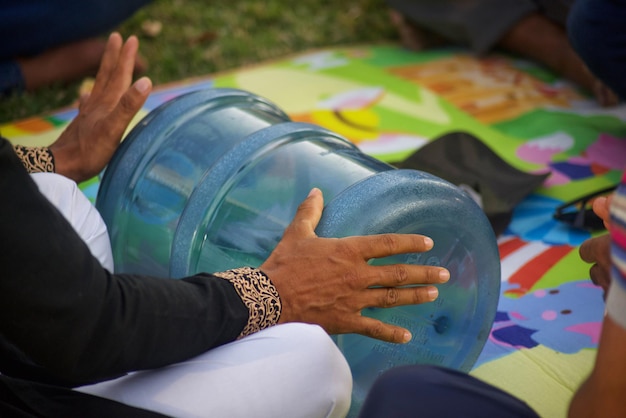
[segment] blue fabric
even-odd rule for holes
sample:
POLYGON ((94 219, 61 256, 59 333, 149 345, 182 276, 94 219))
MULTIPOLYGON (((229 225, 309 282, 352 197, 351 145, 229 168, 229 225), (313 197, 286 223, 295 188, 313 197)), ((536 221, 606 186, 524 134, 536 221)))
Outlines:
POLYGON ((19 65, 14 61, 0 61, 0 93, 7 92, 13 90, 22 90, 26 87, 24 85, 24 81, 19 65))
POLYGON ((626 100, 626 78, 623 74, 626 70, 626 12, 626 0, 577 0, 570 12, 568 20, 568 32, 571 44, 595 76, 601 80, 619 96, 622 100, 626 100))
POLYGON ((20 73, 15 73, 14 69, 17 65, 13 59, 38 54, 48 49, 72 42, 102 35, 112 30, 140 8, 152 1, 150 0, 123 0, 119 1, 105 0, 0 0, 0 39, 4 40, 0 44, 0 93, 23 88, 25 84, 20 73))
POLYGON ((19 56, 25 56, 39 53, 47 49, 71 42, 100 35, 113 29, 143 6, 151 2, 151 0, 124 0, 120 1, 106 0, 25 0, 0 0, 0 36, 5 42, 0 43, 0 60, 12 59, 19 56))
POLYGON ((418 365, 394 368, 386 372, 376 380, 364 403, 358 418, 432 418, 453 417, 476 418, 494 417, 503 418, 540 418, 537 414, 522 401, 506 393, 465 373, 439 367, 418 365))

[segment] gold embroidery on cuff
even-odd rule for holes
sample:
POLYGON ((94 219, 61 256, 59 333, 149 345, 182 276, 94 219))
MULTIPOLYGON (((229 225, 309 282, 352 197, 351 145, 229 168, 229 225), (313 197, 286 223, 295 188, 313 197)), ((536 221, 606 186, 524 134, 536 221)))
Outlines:
POLYGON ((21 145, 13 145, 14 149, 16 153, 29 173, 46 172, 55 172, 55 167, 53 154, 51 152, 48 147, 29 147, 21 145))
POLYGON ((246 325, 240 334, 237 339, 241 338, 276 324, 280 318, 281 312, 281 303, 279 295, 276 289, 267 276, 260 270, 249 267, 243 267, 215 274, 215 276, 225 279, 231 282, 249 311, 249 317, 246 325))

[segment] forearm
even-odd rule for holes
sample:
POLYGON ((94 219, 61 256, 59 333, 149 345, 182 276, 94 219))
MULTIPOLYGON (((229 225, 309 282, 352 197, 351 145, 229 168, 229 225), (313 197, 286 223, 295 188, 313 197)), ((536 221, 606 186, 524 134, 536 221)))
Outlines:
POLYGON ((156 367, 184 359, 236 338, 247 323, 248 310, 231 283, 219 277, 199 276, 183 280, 169 280, 108 274, 91 255, 88 249, 63 218, 38 191, 5 141, 0 141, 0 193, 3 197, 0 206, 1 239, 0 258, 3 268, 3 277, 0 281, 0 333, 38 364, 64 379, 80 381, 99 379, 131 370, 156 367))
POLYGON ((607 298, 607 313, 603 322, 602 332, 598 346, 596 361, 592 372, 590 376, 576 393, 570 407, 569 414, 570 418, 622 416, 626 408, 626 357, 624 353, 626 346, 626 173, 612 199, 610 209, 611 258, 612 262, 611 275, 611 283, 607 298))
POLYGON ((603 323, 602 333, 598 348, 594 369, 591 374, 576 392, 569 406, 568 418, 601 418, 622 416, 626 408, 626 398, 624 394, 626 390, 626 358, 623 353, 626 346, 626 330, 619 325, 607 315, 603 323))

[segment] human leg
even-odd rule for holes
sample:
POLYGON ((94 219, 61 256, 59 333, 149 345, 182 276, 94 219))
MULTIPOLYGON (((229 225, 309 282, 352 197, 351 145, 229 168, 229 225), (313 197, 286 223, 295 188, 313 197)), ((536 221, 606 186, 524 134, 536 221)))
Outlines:
POLYGON ((0 43, 0 60, 5 60, 34 55, 58 46, 102 35, 110 31, 127 19, 143 6, 149 4, 152 0, 130 0, 118 1, 96 0, 23 0, 18 2, 10 0, 0 0, 0 38, 8 41, 0 43))
MULTIPOLYGON (((0 75, 9 70, 14 77, 3 79, 0 85, 0 94, 26 89, 33 90, 57 82, 68 82, 96 73, 106 41, 97 38, 113 29, 145 5, 149 4, 152 0, 131 0, 119 1, 93 0, 89 1, 71 0, 26 0, 18 2, 7 0, 0 0, 0 38, 10 41, 0 43, 0 75)), ((140 59, 136 65, 137 73, 145 70, 145 64, 140 59)))
MULTIPOLYGON (((483 54, 491 50, 506 31, 523 17, 537 10, 535 2, 530 0, 388 0, 387 4, 395 11, 405 18, 407 22, 429 31, 455 44, 468 47, 478 54, 483 54)), ((399 33, 406 45, 405 35, 399 33)), ((397 20, 397 15, 391 17, 397 20)))
POLYGON ((531 59, 547 67, 556 73, 573 82, 588 92, 593 94, 601 105, 617 105, 617 97, 609 90, 604 87, 593 74, 588 71, 585 64, 576 52, 568 39, 566 29, 540 13, 532 13, 521 19, 504 34, 497 44, 502 48, 531 59))
POLYGON ((343 417, 349 409, 352 385, 351 375, 346 361, 328 335, 318 326, 305 324, 291 323, 271 327, 237 341, 221 346, 191 360, 159 369, 140 372, 118 379, 80 388, 78 390, 141 408, 179 417, 204 417, 209 416, 234 418, 239 417, 343 417))
POLYGON ((465 373, 439 367, 418 365, 391 369, 382 375, 374 384, 363 405, 359 418, 410 418, 414 417, 427 418, 455 417, 474 418, 494 417, 503 418, 539 418, 539 416, 522 401, 465 373))
POLYGON ((626 22, 626 0, 577 0, 573 6, 568 19, 568 33, 571 44, 584 61, 593 74, 600 79, 619 96, 626 101, 626 78, 623 71, 626 67, 626 33, 624 29, 626 22))
POLYGON ((32 173, 31 177, 37 185, 41 193, 59 210, 90 249, 92 254, 97 258, 105 269, 113 273, 113 260, 111 247, 106 225, 97 210, 78 188, 76 183, 60 175, 52 173, 32 173))
POLYGON ((20 82, 12 86, 7 86, 7 91, 13 87, 17 90, 22 89, 29 91, 33 91, 56 82, 64 82, 79 79, 88 75, 96 73, 106 45, 104 40, 96 38, 91 38, 60 46, 31 57, 19 58, 14 61, 9 61, 5 63, 16 62, 22 75, 20 82))

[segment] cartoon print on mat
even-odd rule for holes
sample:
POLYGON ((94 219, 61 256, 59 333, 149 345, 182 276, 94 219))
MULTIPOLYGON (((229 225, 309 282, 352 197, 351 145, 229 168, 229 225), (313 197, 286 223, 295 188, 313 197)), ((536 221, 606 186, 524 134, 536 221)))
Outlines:
POLYGON ((553 286, 554 282, 539 283, 553 267, 560 263, 567 262, 566 258, 575 253, 575 247, 568 245, 549 245, 539 241, 533 241, 527 242, 516 236, 506 236, 499 239, 498 245, 501 261, 501 273, 502 281, 507 283, 506 289, 501 289, 503 295, 511 297, 520 297, 539 287, 548 287, 553 286))
POLYGON ((604 310, 604 304, 601 288, 595 286, 588 278, 588 266, 580 260, 576 247, 568 245, 552 246, 539 241, 527 242, 517 236, 508 235, 499 238, 498 244, 501 260, 502 284, 497 314, 490 335, 478 361, 477 365, 506 356, 516 351, 534 348, 540 346, 562 353, 576 353, 583 349, 596 347, 604 310))
POLYGON ((626 164, 624 158, 626 154, 626 138, 619 138, 606 133, 601 133, 594 142, 587 147, 580 155, 574 155, 564 160, 552 161, 556 156, 569 150, 574 147, 574 140, 570 135, 563 132, 557 132, 547 136, 534 139, 523 144, 517 149, 516 154, 519 158, 532 163, 544 165, 549 168, 552 174, 544 183, 544 187, 549 187, 565 184, 573 180, 581 180, 602 175, 611 170, 623 170, 626 164))
POLYGON ((564 283, 556 287, 536 290, 517 299, 501 294, 497 315, 487 343, 479 359, 479 364, 508 355, 516 350, 528 349, 541 345, 558 352, 572 354, 586 348, 596 348, 599 337, 604 306, 601 289, 587 280, 564 283))
POLYGON ((382 101, 386 93, 385 89, 381 87, 364 87, 334 94, 318 102, 315 109, 308 113, 290 115, 293 121, 307 122, 320 125, 348 139, 357 145, 365 153, 375 155, 381 153, 390 153, 407 150, 415 150, 427 143, 426 139, 412 134, 397 132, 385 132, 380 130, 380 117, 373 107, 382 101))
POLYGON ((514 61, 505 57, 491 56, 480 59, 467 54, 457 54, 454 56, 423 63, 391 68, 391 73, 429 88, 475 118, 484 123, 491 124, 517 117, 533 109, 544 107, 568 108, 583 99, 571 86, 563 84, 550 85, 517 68, 514 61))
POLYGON ((506 232, 517 235, 525 241, 538 241, 553 245, 561 245, 565 244, 575 246, 579 245, 585 240, 591 236, 589 232, 580 229, 574 228, 553 218, 553 214, 558 206, 564 203, 562 200, 536 194, 532 194, 515 207, 513 214, 512 220, 506 232))

